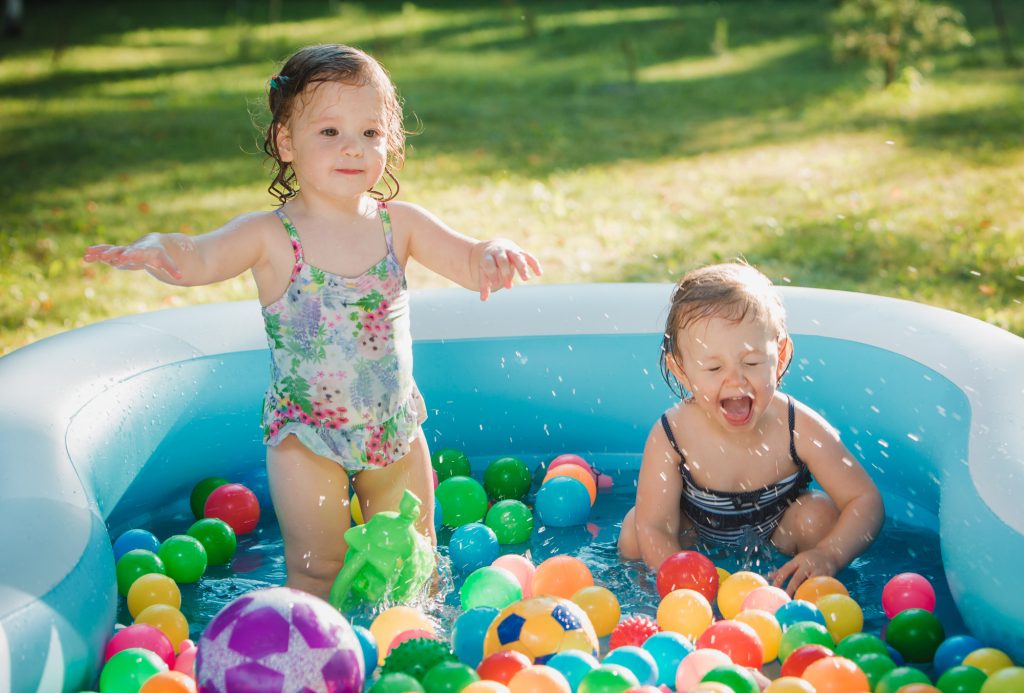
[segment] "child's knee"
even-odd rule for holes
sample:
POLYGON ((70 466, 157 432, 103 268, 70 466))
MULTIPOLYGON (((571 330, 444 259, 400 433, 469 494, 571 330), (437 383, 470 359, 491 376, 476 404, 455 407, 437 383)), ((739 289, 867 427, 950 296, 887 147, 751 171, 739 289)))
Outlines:
POLYGON ((791 555, 818 545, 821 541, 833 528, 839 518, 839 511, 832 500, 827 494, 815 490, 802 495, 788 508, 772 538, 773 543, 784 553, 791 555))
POLYGON ((618 549, 621 556, 626 559, 633 560, 641 558, 635 523, 635 508, 631 508, 628 512, 623 520, 618 540, 618 549))

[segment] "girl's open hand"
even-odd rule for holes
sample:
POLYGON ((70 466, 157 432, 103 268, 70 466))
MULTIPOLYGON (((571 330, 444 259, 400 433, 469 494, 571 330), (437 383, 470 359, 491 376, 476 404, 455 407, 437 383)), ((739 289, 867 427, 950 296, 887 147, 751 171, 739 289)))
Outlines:
POLYGON ((480 257, 479 274, 480 300, 487 300, 493 292, 503 288, 510 289, 517 274, 524 281, 529 279, 531 270, 536 277, 542 274, 540 263, 533 255, 523 250, 514 242, 504 239, 486 241, 480 257))
POLYGON ((157 234, 150 234, 127 246, 120 246, 107 244, 92 246, 86 249, 83 259, 87 262, 103 262, 117 269, 130 270, 152 270, 157 276, 165 275, 175 279, 180 279, 182 275, 157 234))
POLYGON ((772 577, 772 584, 777 587, 785 586, 787 593, 792 597, 795 593, 797 588, 810 577, 819 576, 834 576, 838 571, 838 567, 835 561, 827 551, 817 548, 813 548, 799 553, 775 572, 772 577))

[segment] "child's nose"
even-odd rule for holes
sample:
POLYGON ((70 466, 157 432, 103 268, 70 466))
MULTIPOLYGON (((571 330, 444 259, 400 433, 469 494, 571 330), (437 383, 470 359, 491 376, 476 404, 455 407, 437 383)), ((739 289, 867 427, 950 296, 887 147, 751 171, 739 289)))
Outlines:
POLYGON ((344 154, 351 156, 361 156, 362 150, 358 138, 354 137, 342 137, 340 144, 340 151, 344 154))

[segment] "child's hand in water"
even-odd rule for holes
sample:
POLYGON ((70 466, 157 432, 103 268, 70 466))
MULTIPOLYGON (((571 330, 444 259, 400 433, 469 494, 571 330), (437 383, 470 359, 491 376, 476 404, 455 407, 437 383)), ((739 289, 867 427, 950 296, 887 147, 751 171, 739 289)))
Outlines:
POLYGON ((479 273, 480 300, 487 300, 492 293, 502 288, 511 289, 517 273, 523 281, 529 279, 531 270, 536 277, 542 274, 540 263, 533 255, 523 250, 514 242, 504 239, 498 239, 485 242, 480 256, 479 273))
POLYGON ((92 246, 86 249, 83 259, 88 262, 102 262, 118 269, 133 270, 145 269, 177 279, 181 278, 181 274, 158 234, 150 234, 127 246, 120 246, 107 244, 92 246))
POLYGON ((772 584, 777 587, 781 587, 786 584, 785 589, 790 596, 794 595, 798 587, 810 577, 819 576, 834 576, 839 567, 834 559, 827 551, 817 548, 813 548, 799 553, 777 570, 772 577, 772 584))

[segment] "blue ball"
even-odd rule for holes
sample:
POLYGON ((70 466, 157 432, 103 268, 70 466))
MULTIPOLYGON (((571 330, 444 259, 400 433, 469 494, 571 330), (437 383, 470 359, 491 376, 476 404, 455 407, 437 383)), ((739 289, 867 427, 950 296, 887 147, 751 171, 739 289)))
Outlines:
POLYGON ((553 477, 542 485, 536 496, 535 507, 542 524, 554 527, 570 527, 584 524, 587 520, 591 509, 589 492, 581 482, 568 476, 553 477))
POLYGON ((643 643, 642 648, 651 654, 657 665, 659 671, 657 685, 663 685, 674 689, 676 680, 675 675, 682 659, 695 650, 693 643, 687 638, 681 634, 669 631, 661 631, 650 637, 643 643))
POLYGON ((599 662, 595 657, 588 653, 576 650, 566 650, 555 654, 544 663, 563 674, 569 683, 571 690, 576 693, 579 683, 586 674, 599 666, 599 662))
POLYGON ((934 654, 933 663, 936 677, 940 676, 948 669, 961 664, 964 658, 972 652, 986 645, 979 640, 969 635, 956 635, 948 638, 941 643, 934 654))
POLYGON ((434 524, 435 532, 440 532, 443 525, 443 517, 441 505, 435 495, 433 503, 434 507, 434 524))
POLYGON ((887 643, 886 642, 886 646, 890 657, 896 665, 898 667, 904 666, 906 663, 905 659, 902 654, 898 651, 892 646, 887 643))
POLYGON ((483 646, 486 633, 488 628, 497 617, 500 612, 499 608, 488 606, 481 606, 472 608, 462 613, 455 621, 452 632, 452 644, 454 653, 461 663, 475 669, 483 659, 483 646))
POLYGON ((630 670, 637 678, 641 685, 655 685, 659 677, 659 668, 654 658, 648 651, 636 646, 626 645, 611 650, 604 658, 601 663, 604 665, 615 664, 622 666, 630 670))
POLYGON ((463 524, 453 532, 449 541, 449 556, 454 571, 460 573, 469 573, 481 567, 489 566, 499 555, 499 545, 495 533, 487 526, 478 522, 463 524))
POLYGON ((807 621, 818 623, 823 626, 827 626, 825 619, 818 607, 809 601, 794 599, 781 605, 774 614, 783 631, 797 623, 807 621))
POLYGON ((131 529, 121 534, 113 543, 113 547, 115 563, 122 556, 129 551, 136 549, 143 549, 156 554, 160 547, 160 542, 153 533, 143 529, 131 529))
POLYGON ((367 681, 371 680, 372 675, 376 668, 378 663, 378 647, 375 638, 369 630, 361 626, 352 624, 352 627, 359 642, 361 648, 365 671, 365 677, 367 681))

